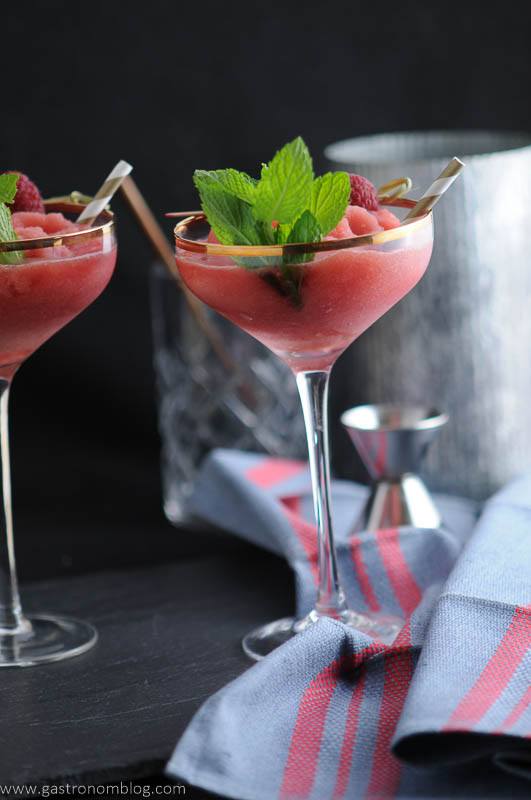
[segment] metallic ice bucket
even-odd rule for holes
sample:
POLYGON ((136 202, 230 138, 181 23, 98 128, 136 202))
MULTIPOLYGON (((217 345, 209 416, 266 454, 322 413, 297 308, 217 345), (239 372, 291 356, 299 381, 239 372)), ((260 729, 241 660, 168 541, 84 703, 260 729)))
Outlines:
MULTIPOLYGON (((418 197, 454 154, 463 158, 467 167, 435 210, 435 244, 431 265, 419 286, 361 337, 339 362, 334 375, 334 415, 350 406, 365 403, 395 403, 436 406, 448 412, 450 421, 429 453, 424 474, 430 488, 483 499, 516 474, 531 466, 531 135, 481 131, 389 134, 352 139, 327 146, 325 154, 331 167, 361 173, 378 185, 405 174, 413 179, 412 197, 418 197)), ((336 451, 342 473, 351 471, 352 451, 344 441, 342 452, 336 451)))

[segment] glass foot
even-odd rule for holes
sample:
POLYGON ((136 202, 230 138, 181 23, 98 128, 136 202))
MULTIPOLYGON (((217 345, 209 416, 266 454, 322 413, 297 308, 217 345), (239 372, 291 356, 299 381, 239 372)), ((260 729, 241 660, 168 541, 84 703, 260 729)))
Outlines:
MULTIPOLYGON (((295 636, 322 617, 318 612, 313 611, 300 621, 292 617, 284 618, 260 627, 247 634, 242 641, 242 647, 247 656, 254 660, 259 661, 279 646, 295 636)), ((339 618, 341 622, 375 639, 379 642, 387 645, 392 644, 404 624, 404 620, 395 616, 380 614, 360 614, 353 611, 347 610, 339 618)))
POLYGON ((22 666, 28 666, 61 660, 79 655, 87 651, 96 643, 98 636, 96 629, 90 624, 75 619, 40 615, 26 617, 28 624, 27 629, 14 633, 0 633, 0 667, 22 666))

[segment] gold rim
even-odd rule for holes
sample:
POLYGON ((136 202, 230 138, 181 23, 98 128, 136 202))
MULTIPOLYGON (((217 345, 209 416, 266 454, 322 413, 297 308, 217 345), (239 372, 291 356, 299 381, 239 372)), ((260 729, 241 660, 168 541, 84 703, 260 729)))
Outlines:
MULTIPOLYGON (((84 230, 26 240, 21 239, 5 242, 0 242, 0 252, 9 252, 61 246, 69 243, 79 243, 97 238, 101 239, 104 244, 110 241, 115 224, 112 212, 105 210, 98 216, 105 221, 100 224, 84 230)), ((78 215, 85 209, 85 204, 74 203, 67 201, 54 200, 44 202, 46 212, 58 212, 78 215)))
MULTIPOLYGON (((176 244, 179 248, 192 252, 217 256, 227 255, 244 257, 261 256, 281 256, 285 254, 322 252, 371 245, 378 245, 403 238, 431 223, 431 210, 427 214, 404 223, 395 228, 345 239, 330 240, 311 243, 298 243, 278 245, 224 245, 215 243, 201 242, 188 238, 186 234, 196 227, 206 222, 206 216, 202 213, 189 216, 177 224, 174 229, 174 233, 176 244)), ((413 208, 417 201, 403 198, 395 198, 381 205, 408 208, 413 208)))

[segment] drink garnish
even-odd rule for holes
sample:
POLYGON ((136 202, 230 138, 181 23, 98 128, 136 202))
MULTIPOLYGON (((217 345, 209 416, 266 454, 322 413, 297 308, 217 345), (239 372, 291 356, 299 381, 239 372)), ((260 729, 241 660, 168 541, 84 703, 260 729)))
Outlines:
POLYGON ((28 176, 18 171, 7 171, 2 174, 13 175, 17 177, 16 188, 16 193, 10 204, 12 213, 22 211, 33 211, 43 213, 45 212, 42 196, 36 184, 28 178, 28 176))
MULTIPOLYGON (((9 206, 15 199, 17 192, 17 184, 19 177, 19 173, 5 173, 0 175, 0 241, 6 242, 17 240, 17 236, 13 227, 11 213, 9 206)), ((16 251, 0 253, 0 263, 7 264, 18 264, 22 259, 22 254, 16 251)))
POLYGON ((262 166, 260 179, 255 179, 245 173, 233 169, 211 170, 195 170, 194 181, 199 193, 203 210, 218 240, 224 245, 263 245, 293 242, 305 243, 318 241, 335 227, 345 213, 350 194, 350 182, 347 172, 331 173, 315 178, 310 154, 302 138, 298 137, 278 151, 270 162, 262 166))
POLYGON ((355 174, 350 174, 350 184, 351 188, 350 199, 350 205, 360 206, 369 211, 378 211, 380 207, 376 188, 373 183, 363 176, 355 174))
MULTIPOLYGON (((269 163, 262 165, 260 178, 256 179, 235 169, 199 170, 194 171, 194 182, 200 196, 202 209, 219 242, 225 245, 263 245, 318 242, 336 227, 343 216, 349 202, 351 187, 347 172, 331 172, 315 178, 311 156, 302 138, 297 137, 280 149, 269 163)), ((237 263, 249 269, 257 269, 274 266, 280 268, 281 275, 268 276, 267 280, 298 306, 301 301, 300 293, 301 273, 293 266, 311 260, 312 254, 292 254, 288 252, 272 266, 271 258, 238 258, 237 263)))

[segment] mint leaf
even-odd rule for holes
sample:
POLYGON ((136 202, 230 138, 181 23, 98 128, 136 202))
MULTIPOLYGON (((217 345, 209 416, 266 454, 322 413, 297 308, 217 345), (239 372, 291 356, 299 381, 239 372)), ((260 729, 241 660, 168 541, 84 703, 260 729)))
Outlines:
POLYGON ((213 172, 198 170, 194 173, 194 181, 200 196, 202 208, 215 234, 222 244, 253 245, 262 244, 260 234, 249 204, 224 189, 223 185, 218 176, 213 172))
POLYGON ((306 209, 296 221, 291 230, 287 239, 287 243, 307 243, 320 241, 321 235, 321 229, 314 214, 306 209))
POLYGON ((289 234, 292 228, 292 225, 286 223, 280 224, 274 229, 275 241, 276 244, 284 244, 287 242, 289 234))
POLYGON ((333 230, 343 217, 349 201, 351 188, 349 176, 346 172, 330 172, 317 178, 313 182, 311 190, 311 198, 309 207, 321 230, 323 237, 333 230))
POLYGON ((267 223, 255 220, 255 224, 257 228, 260 239, 260 244, 272 245, 277 244, 276 232, 269 222, 267 223))
MULTIPOLYGON (((302 214, 296 221, 291 230, 286 240, 288 244, 293 243, 308 243, 321 241, 321 229, 314 215, 309 210, 305 210, 302 214)), ((286 253, 284 256, 284 264, 290 264, 306 263, 313 259, 313 253, 286 253)))
POLYGON ((196 170, 194 174, 194 181, 198 187, 198 182, 204 187, 208 186, 212 188, 216 187, 223 189, 249 204, 253 203, 255 199, 257 181, 245 173, 231 168, 218 170, 209 171, 203 170, 196 170))
MULTIPOLYGON (((17 236, 14 230, 12 223, 11 213, 6 204, 0 201, 0 241, 4 242, 9 241, 17 240, 17 236)), ((23 259, 23 254, 19 251, 14 251, 10 252, 0 252, 0 263, 7 264, 15 264, 20 263, 23 259)))
POLYGON ((9 204, 13 202, 16 194, 17 183, 19 178, 19 174, 0 174, 0 203, 5 203, 9 204))
POLYGON ((313 177, 312 161, 307 147, 301 137, 297 137, 276 153, 271 162, 263 167, 261 177, 256 189, 256 194, 253 207, 253 213, 256 219, 271 223, 275 221, 282 223, 290 223, 309 207, 313 177))
POLYGON ((254 220, 250 206, 240 199, 222 190, 216 189, 208 191, 199 188, 202 207, 214 232, 221 243, 228 245, 232 244, 239 245, 256 245, 262 243, 259 231, 254 220))
MULTIPOLYGON (((243 173, 238 173, 234 170, 205 171, 197 170, 194 174, 194 181, 200 195, 202 208, 214 232, 221 243, 227 245, 259 245, 275 243, 274 231, 270 224, 255 219, 248 203, 226 190, 225 185, 229 185, 240 190, 246 177, 250 182, 249 186, 254 187, 254 181, 243 173), (243 175, 243 181, 239 177, 243 175)), ((264 257, 240 257, 234 259, 239 265, 249 269, 261 268, 271 265, 271 259, 264 257)))
MULTIPOLYGON (((281 278, 277 280, 277 289, 288 298, 295 308, 299 309, 303 307, 302 294, 302 285, 304 277, 304 271, 298 265, 312 261, 314 256, 312 253, 298 253, 286 252, 280 266, 281 278)), ((314 216, 309 210, 305 210, 296 221, 287 235, 286 243, 306 243, 319 241, 321 237, 321 230, 314 216)))
MULTIPOLYGON (((14 230, 10 210, 6 204, 12 203, 15 198, 19 176, 18 174, 0 174, 0 241, 4 242, 17 240, 17 236, 14 230)), ((19 263, 23 260, 23 256, 20 251, 0 252, 0 263, 7 264, 15 264, 19 263)))

